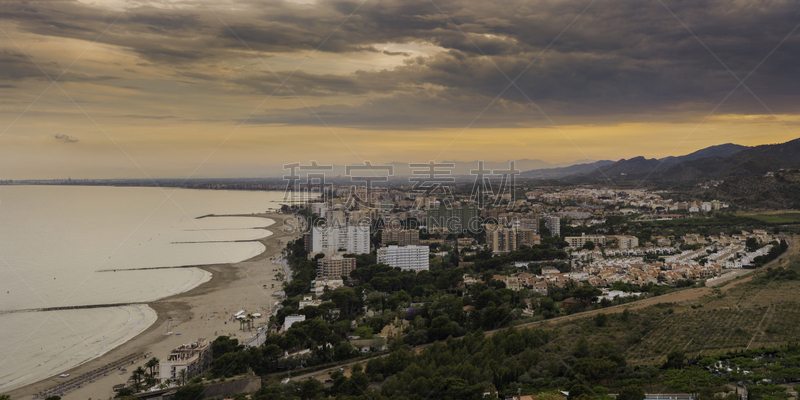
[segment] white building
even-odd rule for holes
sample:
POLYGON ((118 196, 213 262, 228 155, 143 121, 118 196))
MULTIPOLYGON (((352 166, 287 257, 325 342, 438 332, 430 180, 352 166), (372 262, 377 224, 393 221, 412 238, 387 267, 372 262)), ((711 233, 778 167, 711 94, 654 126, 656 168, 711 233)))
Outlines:
POLYGON ((429 257, 430 251, 428 246, 418 246, 416 245, 402 246, 391 245, 387 247, 378 249, 377 254, 377 262, 400 268, 404 270, 409 270, 420 271, 429 269, 429 257))
POLYGON ((187 381, 195 376, 202 375, 210 367, 212 356, 209 342, 203 338, 197 339, 197 341, 182 345, 172 350, 165 360, 160 362, 159 367, 158 378, 162 383, 167 380, 176 381, 185 376, 187 381), (186 371, 185 375, 181 374, 182 369, 186 371))
POLYGON ((618 248, 622 250, 632 249, 638 247, 638 238, 634 236, 626 235, 619 235, 616 236, 618 244, 618 248))
POLYGON ((560 218, 556 216, 548 216, 545 220, 545 224, 546 228, 550 231, 550 236, 560 236, 560 218))
POLYGON ((305 321, 305 315, 289 315, 287 316, 286 316, 283 328, 283 331, 286 332, 294 323, 299 322, 305 321))
POLYGON ((366 225, 358 226, 341 226, 313 227, 311 233, 311 238, 312 244, 311 249, 312 253, 327 252, 336 252, 342 250, 348 253, 355 254, 366 254, 370 252, 370 228, 366 225))

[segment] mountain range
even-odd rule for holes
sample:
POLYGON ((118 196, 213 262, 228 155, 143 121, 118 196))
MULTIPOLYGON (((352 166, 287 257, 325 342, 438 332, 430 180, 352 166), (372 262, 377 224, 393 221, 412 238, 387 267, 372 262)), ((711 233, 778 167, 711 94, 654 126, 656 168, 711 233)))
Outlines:
POLYGON ((622 181, 647 179, 653 181, 669 181, 715 179, 728 179, 761 176, 767 172, 800 167, 800 138, 785 143, 754 146, 744 146, 730 143, 708 147, 683 156, 648 159, 642 156, 616 161, 597 161, 589 163, 572 165, 567 167, 533 170, 522 173, 523 177, 538 179, 563 179, 576 183, 585 183, 597 181, 622 181))

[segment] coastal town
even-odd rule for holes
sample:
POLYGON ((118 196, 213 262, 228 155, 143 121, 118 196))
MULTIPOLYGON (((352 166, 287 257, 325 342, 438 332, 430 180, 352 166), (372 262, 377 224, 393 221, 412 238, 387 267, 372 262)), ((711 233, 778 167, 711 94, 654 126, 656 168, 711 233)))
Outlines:
POLYGON ((6 0, 0 8, 0 397, 6 400, 800 400, 800 102, 800 30, 797 1, 766 1, 516 0, 512 1, 416 0, 6 0))
MULTIPOLYGON (((98 369, 80 379, 41 390, 32 398, 71 397, 112 371, 128 379, 110 388, 117 397, 134 396, 140 399, 170 398, 180 389, 202 381, 218 386, 221 395, 259 386, 250 378, 227 372, 218 377, 220 359, 227 360, 225 353, 251 349, 269 352, 270 366, 260 374, 382 354, 398 343, 421 345, 453 335, 463 335, 466 329, 487 329, 545 320, 620 305, 687 288, 716 285, 744 274, 776 258, 787 246, 784 235, 754 226, 716 231, 686 229, 684 225, 724 216, 730 205, 716 201, 673 201, 666 192, 645 190, 533 188, 503 195, 449 192, 444 196, 401 186, 370 189, 332 185, 315 198, 282 206, 281 212, 269 215, 290 240, 257 263, 271 272, 270 295, 253 306, 199 317, 217 325, 216 339, 186 337, 169 352, 130 356, 120 363, 98 369), (309 339, 311 326, 343 335, 316 348, 309 339), (443 304, 457 305, 458 312, 432 313, 443 304), (435 287, 455 291, 456 295, 436 295, 435 287), (131 371, 123 364, 143 362, 131 371), (223 384, 225 375, 239 384, 223 384)), ((181 335, 179 323, 162 335, 181 335)), ((338 377, 318 378, 323 385, 331 385, 338 377)))

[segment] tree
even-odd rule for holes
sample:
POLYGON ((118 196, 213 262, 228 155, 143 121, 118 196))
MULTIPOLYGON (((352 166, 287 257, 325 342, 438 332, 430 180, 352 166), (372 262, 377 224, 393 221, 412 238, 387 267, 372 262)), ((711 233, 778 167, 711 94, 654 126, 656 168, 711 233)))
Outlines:
POLYGON ((641 386, 631 385, 633 386, 628 386, 621 388, 617 397, 617 400, 645 400, 645 395, 644 390, 641 386))
POLYGON ((201 395, 204 390, 204 384, 193 384, 178 389, 172 399, 175 400, 196 400, 203 397, 201 395))
POLYGON ((453 324, 448 317, 444 316, 439 316, 434 318, 428 331, 429 337, 433 340, 442 340, 453 334, 454 330, 453 324))
POLYGON ((138 366, 132 373, 129 379, 133 384, 134 388, 137 392, 142 390, 142 383, 146 375, 145 369, 142 366, 138 366))
POLYGON ((188 377, 188 371, 185 369, 181 369, 177 374, 179 384, 181 385, 185 385, 188 377))
POLYGON ((749 252, 755 251, 758 247, 758 241, 755 237, 751 237, 746 240, 745 245, 747 249, 747 251, 751 251, 749 252))
POLYGON ((577 298, 589 301, 595 301, 598 296, 602 294, 602 291, 598 289, 587 284, 579 287, 573 291, 573 296, 577 297, 577 298))
POLYGON ((583 249, 590 250, 594 250, 595 246, 594 242, 590 241, 586 241, 584 245, 583 244, 583 249))
POLYGON ((625 308, 623 312, 621 313, 620 320, 624 322, 628 322, 630 316, 630 312, 628 308, 625 308))
POLYGON ((155 373, 154 372, 155 368, 159 366, 160 359, 153 357, 145 364, 145 367, 149 369, 149 374, 152 378, 153 377, 155 373))
POLYGON ((664 366, 665 369, 682 369, 684 365, 685 361, 685 355, 684 351, 680 350, 673 350, 668 354, 666 362, 664 366))
POLYGON ((594 322, 597 327, 605 327, 607 323, 608 320, 608 316, 604 313, 598 313, 594 319, 594 322))

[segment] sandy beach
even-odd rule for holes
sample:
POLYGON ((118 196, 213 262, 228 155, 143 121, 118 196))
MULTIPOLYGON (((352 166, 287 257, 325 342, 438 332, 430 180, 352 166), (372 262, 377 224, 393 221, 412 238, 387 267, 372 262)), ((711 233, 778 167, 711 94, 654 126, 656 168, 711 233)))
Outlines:
MULTIPOLYGON (((276 300, 271 294, 281 289, 281 282, 276 280, 276 275, 284 270, 280 264, 273 264, 271 259, 278 258, 287 241, 297 239, 300 235, 293 230, 289 232, 283 231, 285 214, 266 213, 262 214, 234 215, 241 216, 269 218, 276 222, 267 228, 273 235, 258 240, 267 248, 264 252, 250 259, 234 264, 218 264, 199 267, 213 274, 211 280, 189 291, 146 304, 158 314, 157 321, 142 333, 100 357, 67 371, 71 379, 135 354, 134 363, 127 361, 126 372, 113 371, 64 395, 65 400, 106 399, 114 396, 113 386, 127 381, 132 371, 147 361, 143 355, 164 359, 171 349, 203 337, 211 341, 220 335, 230 335, 242 341, 255 333, 255 329, 249 332, 240 330, 238 322, 230 320, 233 314, 243 309, 250 313, 260 313, 265 316, 254 321, 254 327, 267 323, 267 312, 276 300), (173 335, 165 335, 169 327, 173 335)), ((35 394, 63 383, 68 379, 55 376, 8 392, 12 399, 32 399, 35 394)))

